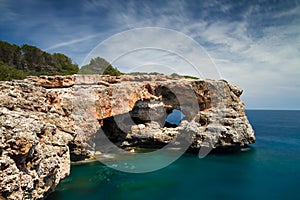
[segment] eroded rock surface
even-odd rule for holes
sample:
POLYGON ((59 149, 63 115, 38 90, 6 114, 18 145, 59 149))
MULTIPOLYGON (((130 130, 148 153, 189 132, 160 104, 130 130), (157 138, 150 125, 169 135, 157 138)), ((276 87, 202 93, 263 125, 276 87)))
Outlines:
POLYGON ((77 161, 92 157, 95 152, 103 149, 99 142, 103 137, 107 137, 116 145, 122 148, 134 148, 138 147, 157 148, 163 147, 177 138, 189 139, 189 148, 196 150, 202 147, 208 147, 212 149, 221 149, 241 147, 255 142, 254 133, 245 114, 243 102, 239 98, 242 93, 241 89, 224 81, 210 81, 182 79, 166 76, 122 76, 118 77, 94 75, 73 75, 75 76, 30 77, 22 81, 0 82, 0 198, 13 199, 40 199, 53 190, 60 180, 67 176, 70 171, 70 161, 77 161), (183 120, 174 126, 166 123, 166 119, 174 109, 179 110, 184 114, 183 120))
POLYGON ((45 89, 31 83, 21 82, 2 82, 0 86, 1 87, 0 98, 0 146, 1 150, 0 155, 0 197, 7 199, 36 199, 43 198, 45 195, 54 190, 55 186, 58 185, 59 181, 69 175, 70 171, 70 153, 67 145, 69 141, 74 137, 65 131, 69 128, 67 120, 62 114, 52 112, 54 109, 48 101, 49 95, 45 89))

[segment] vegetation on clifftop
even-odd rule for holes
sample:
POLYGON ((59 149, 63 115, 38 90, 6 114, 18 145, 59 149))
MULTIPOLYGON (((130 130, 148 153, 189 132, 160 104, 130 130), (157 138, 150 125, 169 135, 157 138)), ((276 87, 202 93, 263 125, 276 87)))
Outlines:
POLYGON ((122 74, 118 69, 114 67, 107 61, 104 58, 98 57, 91 59, 89 64, 82 66, 78 73, 81 74, 100 74, 107 75, 118 76, 122 74))
MULTIPOLYGON (((0 81, 7 81, 15 79, 23 79, 30 75, 36 76, 41 75, 70 75, 78 73, 79 74, 100 74, 105 75, 118 76, 124 74, 114 67, 106 60, 104 58, 98 57, 91 59, 89 64, 82 66, 80 70, 77 64, 74 64, 70 58, 63 54, 59 53, 55 53, 51 54, 44 51, 34 46, 29 45, 25 44, 20 46, 3 41, 0 40, 0 81)), ((127 75, 164 75, 157 72, 144 73, 146 72, 132 72, 127 75)), ((186 78, 199 79, 196 77, 179 75, 174 73, 170 76, 186 78)))
POLYGON ((18 70, 14 68, 9 67, 4 63, 1 61, 0 62, 0 80, 5 81, 10 81, 14 79, 23 79, 25 78, 27 74, 21 70, 18 70))
POLYGON ((20 46, 3 41, 0 40, 0 51, 1 73, 0 80, 22 79, 29 75, 68 75, 77 73, 79 69, 77 64, 74 64, 70 58, 63 54, 57 53, 51 54, 43 51, 37 47, 25 44, 20 46))

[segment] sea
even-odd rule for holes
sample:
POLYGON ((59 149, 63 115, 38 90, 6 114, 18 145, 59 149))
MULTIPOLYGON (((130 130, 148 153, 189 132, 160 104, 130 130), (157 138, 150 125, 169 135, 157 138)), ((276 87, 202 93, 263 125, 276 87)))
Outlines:
POLYGON ((251 110, 247 110, 246 114, 255 131, 257 142, 253 144, 245 151, 236 153, 218 154, 211 154, 201 159, 195 154, 186 153, 181 157, 170 165, 164 168, 153 172, 145 173, 131 173, 121 172, 110 168, 99 162, 94 162, 72 166, 70 176, 61 181, 55 192, 48 196, 46 200, 81 200, 83 199, 94 200, 184 200, 188 199, 231 200, 239 199, 246 200, 267 199, 300 199, 300 111, 251 110))

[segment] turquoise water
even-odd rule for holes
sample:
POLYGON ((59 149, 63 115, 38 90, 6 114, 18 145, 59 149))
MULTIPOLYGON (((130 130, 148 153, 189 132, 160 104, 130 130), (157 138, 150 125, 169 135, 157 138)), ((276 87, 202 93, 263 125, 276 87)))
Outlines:
POLYGON ((48 200, 61 199, 70 199, 74 200, 85 199, 93 200, 110 199, 117 200, 122 199, 127 200, 144 199, 142 200, 163 199, 277 199, 300 199, 300 190, 299 192, 300 181, 300 111, 247 111, 248 117, 256 132, 257 142, 251 146, 250 150, 244 152, 232 154, 210 155, 202 159, 192 154, 186 154, 168 167, 154 172, 142 174, 133 174, 120 172, 106 167, 100 163, 91 163, 72 167, 71 175, 62 182, 54 193, 46 199, 48 200))

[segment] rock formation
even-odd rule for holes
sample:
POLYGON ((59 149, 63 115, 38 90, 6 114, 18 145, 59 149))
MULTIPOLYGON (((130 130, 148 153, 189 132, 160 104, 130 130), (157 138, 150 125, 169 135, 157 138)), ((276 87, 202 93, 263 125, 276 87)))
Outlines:
POLYGON ((242 93, 241 89, 224 81, 198 80, 183 79, 166 76, 122 76, 118 77, 94 75, 73 75, 75 76, 29 77, 22 81, 0 82, 0 198, 13 199, 37 199, 42 198, 54 189, 61 179, 69 175, 70 169, 70 161, 77 161, 93 157, 94 152, 103 150, 101 138, 106 137, 117 146, 125 149, 140 148, 160 148, 179 138, 178 146, 188 137, 190 150, 197 150, 204 146, 213 149, 236 149, 255 142, 254 133, 245 115, 243 102, 239 98, 242 93), (183 113, 184 117, 179 124, 166 123, 166 119, 174 109, 179 110, 183 113))

